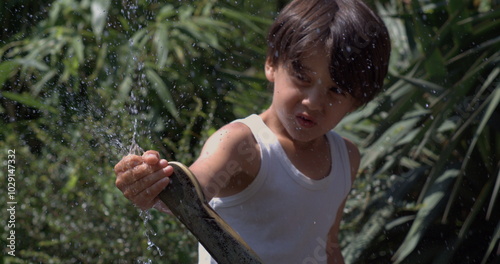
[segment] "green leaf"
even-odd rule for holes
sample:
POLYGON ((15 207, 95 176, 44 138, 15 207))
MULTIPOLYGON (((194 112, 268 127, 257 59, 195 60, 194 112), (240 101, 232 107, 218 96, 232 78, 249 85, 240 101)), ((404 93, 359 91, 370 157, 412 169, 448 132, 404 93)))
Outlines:
MULTIPOLYGON (((377 237, 384 231, 410 220, 409 218, 415 218, 410 216, 393 221, 391 219, 395 212, 398 204, 402 202, 406 198, 404 198, 411 190, 413 186, 425 176, 426 166, 422 166, 411 170, 403 175, 400 175, 399 180, 393 183, 394 187, 389 191, 383 194, 377 199, 373 200, 366 208, 377 208, 375 212, 371 212, 368 216, 368 221, 362 226, 360 231, 352 241, 344 248, 342 252, 345 257, 346 263, 353 263, 353 260, 359 257, 367 247, 371 244, 377 243, 377 237), (392 202, 387 202, 388 198, 392 200, 392 202)), ((365 263, 362 261, 358 263, 365 263)))
POLYGON ((179 119, 179 114, 170 92, 163 80, 161 78, 154 70, 150 69, 146 69, 146 75, 148 80, 151 84, 157 93, 164 105, 174 118, 179 119))
POLYGON ((461 53, 450 59, 447 63, 449 64, 455 62, 464 58, 468 56, 473 56, 471 55, 477 54, 487 48, 489 48, 496 45, 500 42, 500 36, 499 36, 483 42, 479 45, 475 46, 472 48, 461 53))
POLYGON ((155 45, 157 53, 157 64, 159 69, 161 69, 167 65, 167 61, 170 50, 169 49, 169 27, 166 23, 162 23, 157 26, 158 27, 155 33, 154 34, 153 42, 155 45))
POLYGON ((36 99, 34 97, 27 93, 20 94, 11 92, 3 92, 0 94, 4 97, 14 101, 18 102, 27 106, 42 110, 44 110, 48 111, 53 114, 58 114, 58 110, 55 108, 51 106, 44 104, 36 99))
POLYGON ((445 65, 445 61, 442 54, 441 53, 438 49, 434 49, 432 53, 429 55, 425 61, 425 65, 426 71, 429 75, 431 80, 441 80, 447 76, 447 71, 445 65))
MULTIPOLYGON (((491 241, 489 245, 486 253, 481 263, 482 264, 486 264, 489 257, 493 252, 497 244, 497 243, 500 239, 500 222, 499 222, 496 227, 494 232, 491 238, 491 241)), ((499 250, 500 252, 500 248, 499 246, 499 250)))
POLYGON ((414 221, 408 233, 403 242, 394 255, 393 258, 394 263, 401 263, 415 248, 429 225, 434 221, 436 216, 440 213, 445 203, 445 198, 448 191, 449 187, 459 173, 459 170, 455 169, 451 169, 444 172, 434 183, 429 189, 424 198, 422 204, 422 206, 418 212, 414 221))
POLYGON ((53 3, 53 8, 50 9, 49 16, 49 22, 52 26, 53 25, 56 23, 57 19, 59 16, 62 9, 62 5, 63 5, 62 1, 57 1, 53 3))
POLYGON ((56 76, 57 72, 56 70, 49 70, 44 76, 43 74, 43 78, 31 87, 32 94, 35 96, 37 96, 40 92, 46 83, 55 76, 56 76))
POLYGON ((91 23, 93 31, 97 39, 101 39, 102 33, 106 24, 107 17, 108 11, 109 13, 110 0, 93 0, 91 4, 91 12, 92 16, 91 19, 91 23))
POLYGON ((123 99, 127 97, 131 89, 133 82, 132 78, 130 76, 126 76, 122 82, 120 84, 118 88, 119 96, 119 98, 123 100, 123 99))
POLYGON ((75 173, 73 169, 72 173, 69 174, 68 178, 69 178, 65 185, 62 189, 61 191, 64 193, 69 193, 73 191, 77 184, 79 179, 79 174, 75 173))
POLYGON ((148 34, 148 29, 146 28, 139 30, 136 32, 134 34, 131 38, 130 42, 134 45, 136 45, 140 47, 140 43, 144 40, 142 39, 146 39, 149 37, 148 34))
POLYGON ((73 49, 77 59, 77 61, 79 64, 83 62, 84 60, 84 45, 81 36, 77 36, 71 39, 71 45, 73 49))
POLYGON ((401 79, 411 84, 423 89, 423 90, 432 94, 438 94, 442 93, 445 89, 445 88, 439 85, 429 81, 425 80, 426 79, 415 78, 408 76, 397 75, 396 77, 401 79))
POLYGON ((40 71, 49 71, 50 69, 48 65, 35 59, 23 58, 16 60, 18 64, 22 65, 24 69, 25 68, 34 68, 40 71))
MULTIPOLYGON (((496 181, 489 205, 486 218, 489 219, 491 215, 495 201, 496 201, 500 191, 500 169, 498 172, 496 181)), ((500 90, 498 86, 497 86, 494 97, 486 113, 485 112, 485 116, 489 113, 491 109, 496 109, 491 105, 496 105, 497 107, 500 102, 500 90)), ((491 115, 493 113, 490 113, 490 117, 491 115)), ((484 121, 485 118, 483 118, 483 122, 484 121)), ((481 125, 483 125, 482 121, 481 125)))
POLYGON ((438 257, 434 263, 450 263, 451 260, 456 251, 458 250, 465 239, 467 235, 471 230, 471 226, 476 219, 478 214, 483 210, 483 206, 486 201, 487 196, 490 192, 492 188, 493 182, 493 178, 491 178, 483 187, 479 195, 475 200, 474 204, 471 209, 466 219, 462 225, 458 236, 455 241, 453 246, 448 251, 444 252, 438 257))
MULTIPOLYGON (((472 142, 470 143, 468 151, 465 157, 468 160, 472 154, 472 152, 484 128, 494 113, 495 110, 500 103, 500 85, 498 85, 482 106, 488 105, 486 111, 483 116, 479 125, 474 133, 472 140, 472 142)), ((478 109, 482 109, 485 107, 481 107, 478 109)))
POLYGON ((15 61, 5 61, 1 63, 0 64, 0 87, 3 87, 3 85, 6 81, 11 75, 15 68, 17 67, 18 63, 15 61))
POLYGON ((237 11, 232 9, 225 8, 221 8, 217 10, 224 15, 230 18, 239 20, 245 24, 254 31, 257 32, 261 33, 265 33, 265 29, 258 26, 254 23, 259 23, 265 25, 267 28, 267 26, 272 24, 272 20, 268 19, 258 16, 253 16, 246 13, 237 11))
POLYGON ((496 181, 492 195, 490 201, 488 208, 487 215, 486 213, 486 218, 488 221, 491 216, 493 209, 494 206, 500 193, 500 168, 496 177, 496 181))
MULTIPOLYGON (((470 16, 466 6, 468 2, 461 0, 449 0, 447 5, 448 13, 451 14, 458 14, 458 17, 468 17, 470 16)), ((460 25, 454 24, 453 27, 454 43, 458 44, 463 42, 462 39, 470 34, 472 30, 472 26, 470 24, 464 25, 460 25)))
POLYGON ((360 167, 362 169, 374 163, 375 161, 388 154, 391 149, 395 147, 400 140, 403 139, 411 132, 415 125, 419 120, 419 118, 410 118, 404 119, 396 123, 387 130, 384 134, 379 137, 377 141, 364 151, 360 167))
POLYGON ((175 8, 170 4, 167 4, 161 8, 159 12, 156 16, 156 19, 157 23, 162 23, 166 20, 170 19, 171 17, 175 16, 176 12, 175 8))
POLYGON ((470 143, 467 151, 461 165, 460 174, 451 194, 449 201, 446 207, 443 219, 447 219, 448 214, 455 199, 458 194, 466 168, 478 141, 481 134, 482 134, 483 130, 487 123, 493 115, 494 111, 499 104, 500 100, 500 89, 497 87, 496 91, 489 96, 483 103, 468 119, 464 124, 460 130, 464 129, 463 127, 469 126, 472 121, 475 120, 477 115, 482 112, 485 107, 488 106, 481 120, 481 122, 475 131, 472 139, 470 143))

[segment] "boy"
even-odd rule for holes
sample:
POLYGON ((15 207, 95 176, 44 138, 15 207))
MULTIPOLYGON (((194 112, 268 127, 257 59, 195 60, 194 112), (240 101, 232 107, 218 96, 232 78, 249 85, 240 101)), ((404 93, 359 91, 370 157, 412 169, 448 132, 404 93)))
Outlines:
MULTIPOLYGON (((390 51, 390 42, 387 30, 380 18, 359 0, 293 0, 280 14, 270 29, 265 74, 274 87, 272 105, 265 111, 231 123, 221 128, 208 139, 198 159, 190 166, 215 211, 236 230, 265 263, 344 263, 337 237, 345 201, 358 169, 360 157, 357 147, 331 130, 349 113, 371 100, 381 89, 387 70, 390 51)), ((115 167, 117 186, 127 198, 142 209, 155 207, 166 212, 163 204, 155 197, 168 185, 169 177, 173 171, 172 167, 154 151, 146 151, 142 157, 133 155, 126 156, 115 167)), ((200 263, 210 263, 210 258, 200 245, 200 263)))

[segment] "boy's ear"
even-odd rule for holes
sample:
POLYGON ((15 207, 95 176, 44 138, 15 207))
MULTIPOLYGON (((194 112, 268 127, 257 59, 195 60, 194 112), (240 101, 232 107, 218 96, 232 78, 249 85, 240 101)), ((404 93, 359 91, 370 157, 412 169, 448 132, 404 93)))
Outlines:
POLYGON ((275 78, 274 76, 275 72, 275 68, 272 65, 269 58, 267 58, 265 64, 265 73, 266 77, 269 82, 274 82, 275 78))

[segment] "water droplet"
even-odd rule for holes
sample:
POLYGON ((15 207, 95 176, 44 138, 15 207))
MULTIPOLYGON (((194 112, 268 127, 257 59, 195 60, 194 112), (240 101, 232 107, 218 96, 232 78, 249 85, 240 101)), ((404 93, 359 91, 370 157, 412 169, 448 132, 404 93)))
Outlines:
POLYGON ((153 248, 157 250, 159 255, 163 257, 164 253, 151 239, 150 235, 156 236, 156 234, 153 229, 149 228, 148 227, 147 225, 148 221, 152 219, 152 215, 150 214, 149 210, 145 210, 147 211, 141 211, 140 213, 140 217, 144 218, 143 219, 144 226, 146 229, 145 233, 144 233, 148 240, 147 242, 148 246, 147 249, 149 250, 153 249, 153 248))

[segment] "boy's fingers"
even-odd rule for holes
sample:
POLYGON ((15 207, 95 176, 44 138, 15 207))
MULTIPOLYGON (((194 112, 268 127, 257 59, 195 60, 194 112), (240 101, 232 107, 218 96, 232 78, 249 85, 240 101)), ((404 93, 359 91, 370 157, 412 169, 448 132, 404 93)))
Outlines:
POLYGON ((152 207, 157 201, 158 199, 156 198, 163 189, 167 186, 169 182, 169 177, 164 177, 166 178, 161 179, 139 193, 136 196, 128 198, 132 201, 138 206, 142 209, 148 209, 152 207))
MULTIPOLYGON (((134 171, 130 170, 124 173, 122 177, 117 178, 116 185, 124 194, 127 198, 131 199, 150 187, 155 185, 158 181, 162 181, 165 177, 168 182, 168 178, 172 173, 174 169, 170 166, 153 172, 146 173, 147 177, 143 176, 139 178, 134 176, 134 171)), ((144 166, 152 168, 146 164, 144 164, 135 168, 139 169, 144 166)), ((159 192, 152 196, 155 197, 159 192)))
POLYGON ((160 156, 158 152, 157 151, 149 150, 142 155, 143 160, 148 164, 153 165, 159 162, 160 160, 160 156))
MULTIPOLYGON (((165 160, 161 160, 157 164, 151 165, 144 163, 141 164, 125 171, 116 173, 117 177, 115 181, 115 185, 121 190, 124 191, 128 186, 133 184, 138 181, 142 180, 143 178, 147 178, 142 182, 146 182, 147 185, 149 182, 153 182, 159 179, 159 178, 150 177, 150 175, 156 172, 163 171, 163 177, 169 177, 173 172, 173 168, 170 166, 168 166, 168 162, 165 160)), ((146 187, 150 185, 149 183, 146 187)))
POLYGON ((115 173, 119 173, 130 169, 142 163, 143 163, 142 157, 135 155, 127 155, 114 167, 115 173))
POLYGON ((115 183, 118 188, 122 190, 123 189, 127 186, 132 184, 148 175, 150 173, 155 172, 151 169, 147 167, 149 167, 149 165, 143 163, 130 169, 124 170, 126 171, 117 172, 117 177, 115 183))

